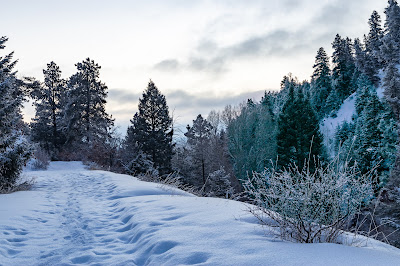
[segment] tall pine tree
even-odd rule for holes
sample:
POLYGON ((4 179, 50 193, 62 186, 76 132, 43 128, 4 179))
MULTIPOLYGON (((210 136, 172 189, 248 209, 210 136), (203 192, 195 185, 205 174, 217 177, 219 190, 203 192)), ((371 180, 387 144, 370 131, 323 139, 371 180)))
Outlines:
POLYGON ((33 99, 35 100, 36 114, 31 124, 31 137, 34 142, 38 142, 48 153, 53 155, 53 159, 56 154, 55 154, 61 147, 65 140, 62 130, 62 111, 65 106, 66 94, 66 82, 61 77, 61 71, 57 65, 53 62, 47 64, 47 69, 43 69, 44 79, 44 84, 33 89, 31 94, 33 99))
POLYGON ((249 100, 246 106, 242 108, 240 115, 231 122, 228 127, 229 151, 232 158, 236 177, 241 181, 245 180, 250 173, 255 172, 262 172, 267 167, 271 167, 271 160, 275 160, 276 156, 276 120, 272 111, 273 110, 271 95, 266 93, 260 104, 249 100))
POLYGON ((312 170, 316 162, 323 154, 322 136, 319 131, 319 125, 318 120, 308 100, 300 90, 295 96, 294 86, 291 86, 289 92, 288 98, 279 117, 278 126, 277 142, 278 164, 281 167, 287 167, 294 164, 302 170, 310 157, 310 170, 312 170))
POLYGON ((327 113, 326 106, 326 101, 332 89, 331 84, 331 73, 329 63, 329 58, 326 53, 322 46, 318 51, 315 59, 314 70, 312 77, 312 84, 311 91, 312 103, 320 119, 327 113))
MULTIPOLYGON (((385 26, 385 34, 381 48, 382 57, 386 64, 385 71, 385 75, 383 79, 383 87, 385 88, 384 95, 387 101, 392 108, 395 118, 400 128, 400 73, 398 68, 400 63, 400 8, 396 0, 389 0, 389 5, 385 10, 386 17, 385 26)), ((398 150, 395 166, 392 172, 392 180, 396 185, 400 185, 400 150, 398 150)))
POLYGON ((352 83, 352 80, 355 68, 355 64, 353 56, 353 52, 352 43, 349 38, 344 39, 338 34, 337 34, 333 43, 332 42, 332 47, 334 51, 332 56, 333 66, 332 76, 333 78, 334 89, 341 102, 348 96, 353 93, 355 89, 352 83))
POLYGON ((169 111, 165 97, 158 89, 152 81, 150 80, 146 89, 139 100, 139 112, 135 114, 134 119, 131 120, 132 126, 128 128, 126 145, 135 145, 137 150, 136 155, 139 153, 143 153, 144 155, 159 172, 162 176, 171 172, 171 161, 173 153, 173 147, 172 138, 173 134, 172 119, 169 115, 169 111))
POLYGON ((65 108, 67 142, 87 148, 99 141, 104 142, 109 136, 110 129, 113 125, 113 119, 106 112, 105 108, 107 93, 107 86, 99 80, 100 71, 101 67, 92 60, 88 59, 76 64, 78 72, 71 77, 68 83, 68 102, 65 108))
POLYGON ((368 34, 365 38, 365 44, 366 52, 369 57, 369 66, 376 71, 373 74, 376 76, 371 80, 376 86, 378 81, 377 76, 378 71, 383 65, 381 58, 381 53, 380 48, 382 45, 382 41, 384 34, 381 24, 381 17, 377 11, 373 11, 373 12, 368 22, 370 30, 368 34))
POLYGON ((195 174, 195 177, 200 177, 202 185, 205 185, 207 177, 210 172, 211 161, 210 163, 211 156, 209 156, 211 149, 211 142, 212 132, 213 128, 211 124, 199 114, 195 120, 193 120, 193 127, 187 126, 187 131, 184 135, 187 137, 188 149, 189 156, 192 157, 193 166, 195 174))

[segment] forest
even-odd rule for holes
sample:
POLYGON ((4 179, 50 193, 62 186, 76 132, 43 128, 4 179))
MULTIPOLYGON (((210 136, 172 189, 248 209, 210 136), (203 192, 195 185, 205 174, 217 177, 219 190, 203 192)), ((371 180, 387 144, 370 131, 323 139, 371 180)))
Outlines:
MULTIPOLYGON (((50 161, 83 161, 92 169, 99 169, 136 176, 143 180, 172 184, 200 196, 226 198, 253 203, 257 207, 252 212, 263 222, 262 214, 270 215, 283 228, 297 228, 296 232, 284 229, 281 237, 302 242, 334 242, 340 229, 366 231, 380 239, 400 248, 400 152, 398 148, 400 115, 400 8, 396 0, 389 0, 384 21, 375 10, 368 19, 369 31, 363 37, 351 39, 337 34, 332 42, 333 55, 328 55, 323 47, 317 50, 310 80, 300 81, 290 73, 282 78, 280 91, 266 91, 261 100, 244 99, 241 105, 227 105, 223 110, 211 110, 207 116, 198 114, 185 129, 184 140, 177 141, 173 120, 165 96, 152 80, 143 85, 144 90, 139 100, 138 112, 133 115, 126 133, 122 138, 114 124, 114 117, 106 112, 108 86, 100 80, 101 66, 89 57, 76 64, 76 73, 69 77, 63 77, 61 68, 54 62, 49 62, 43 70, 43 77, 18 77, 17 62, 12 53, 0 56, 0 192, 5 193, 29 188, 29 183, 17 183, 24 166, 45 170, 50 161), (355 99, 354 110, 351 120, 338 124, 333 135, 325 134, 321 128, 327 120, 337 118, 339 111, 347 99, 355 99), (25 122, 21 112, 24 103, 29 100, 34 101, 35 115, 30 123, 25 122), (325 227, 315 228, 315 222, 325 227), (298 230, 299 223, 305 226, 298 230)), ((0 40, 0 50, 5 48, 9 37, 3 36, 0 40)))

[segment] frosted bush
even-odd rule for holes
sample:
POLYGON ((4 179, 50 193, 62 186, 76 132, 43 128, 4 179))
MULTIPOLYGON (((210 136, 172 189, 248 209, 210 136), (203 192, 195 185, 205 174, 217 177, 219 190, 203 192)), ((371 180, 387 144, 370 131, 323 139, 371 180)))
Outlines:
POLYGON ((36 149, 33 154, 33 156, 27 164, 28 168, 32 169, 33 170, 45 170, 48 168, 50 161, 50 157, 47 152, 40 148, 41 147, 36 147, 36 149))
POLYGON ((214 197, 224 197, 228 198, 229 196, 233 194, 233 189, 231 185, 229 172, 227 174, 223 167, 219 167, 221 168, 209 174, 208 178, 207 179, 206 185, 208 192, 207 191, 207 196, 214 197))
POLYGON ((371 200, 373 193, 371 182, 373 174, 360 175, 355 164, 350 167, 339 164, 338 158, 326 167, 319 166, 312 174, 307 168, 301 172, 296 166, 280 171, 266 170, 261 173, 254 173, 244 184, 245 192, 253 199, 256 207, 250 210, 264 225, 277 226, 281 237, 288 240, 306 243, 321 242, 337 242, 338 237, 346 226, 359 210, 371 200))

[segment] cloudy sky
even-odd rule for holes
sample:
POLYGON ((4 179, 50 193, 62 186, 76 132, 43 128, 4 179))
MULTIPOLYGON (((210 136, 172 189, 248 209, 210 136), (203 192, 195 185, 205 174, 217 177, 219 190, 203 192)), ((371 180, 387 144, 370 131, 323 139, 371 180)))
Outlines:
MULTIPOLYGON (((300 80, 309 79, 317 49, 322 46, 331 54, 331 44, 336 33, 353 38, 360 37, 368 31, 367 20, 374 9, 382 15, 388 1, 382 0, 232 0, 149 0, 145 1, 101 0, 72 0, 64 1, 44 0, 28 1, 16 0, 10 1, 0 0, 2 9, 2 35, 9 37, 6 51, 15 51, 15 58, 20 59, 17 68, 20 75, 31 76, 43 81, 42 69, 52 60, 60 66, 65 79, 77 71, 74 64, 88 57, 94 60, 102 66, 101 79, 109 88, 107 111, 116 118, 116 123, 124 132, 130 119, 137 110, 138 99, 151 78, 164 95, 178 125, 183 126, 195 118, 200 113, 205 116, 213 109, 221 109, 227 104, 236 104, 250 97, 260 98, 263 90, 278 90, 283 76, 290 72, 300 80)), ((33 109, 28 107, 25 111, 26 120, 33 116, 33 109)))

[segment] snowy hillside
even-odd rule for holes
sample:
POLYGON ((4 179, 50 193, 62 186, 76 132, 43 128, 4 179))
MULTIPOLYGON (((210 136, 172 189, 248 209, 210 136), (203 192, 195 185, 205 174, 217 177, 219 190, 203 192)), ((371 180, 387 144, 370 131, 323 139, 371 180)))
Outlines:
MULTIPOLYGON (((355 103, 357 96, 357 91, 348 97, 342 104, 334 117, 328 117, 323 119, 320 124, 320 130, 323 135, 324 139, 324 143, 328 150, 329 154, 333 155, 333 151, 334 139, 336 131, 338 126, 342 125, 345 121, 347 122, 351 122, 353 117, 356 113, 355 107, 355 103)), ((382 100, 384 90, 382 86, 379 86, 376 90, 378 97, 382 100)), ((380 77, 382 80, 383 75, 381 72, 380 77)))
POLYGON ((36 184, 31 191, 19 192, 0 196, 0 265, 73 265, 77 264, 94 265, 299 265, 400 265, 400 250, 374 241, 369 241, 367 247, 352 247, 335 244, 300 244, 284 242, 269 235, 246 210, 246 204, 228 200, 212 198, 200 198, 179 190, 166 190, 153 183, 142 182, 132 177, 103 171, 90 171, 83 168, 82 164, 75 162, 59 162, 50 164, 49 171, 25 172, 26 177, 36 177, 36 184))
POLYGON ((328 150, 328 154, 332 156, 334 155, 334 139, 336 131, 338 126, 342 124, 346 121, 351 122, 354 114, 356 113, 355 108, 355 102, 357 95, 356 91, 346 99, 341 106, 337 112, 336 116, 332 117, 325 118, 321 121, 320 126, 320 130, 323 135, 324 139, 324 143, 328 150))

